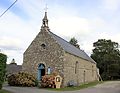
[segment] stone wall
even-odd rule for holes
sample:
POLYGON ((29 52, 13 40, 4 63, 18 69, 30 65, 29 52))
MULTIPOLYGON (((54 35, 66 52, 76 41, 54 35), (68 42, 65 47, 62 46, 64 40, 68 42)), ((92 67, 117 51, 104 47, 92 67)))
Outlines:
POLYGON ((63 75, 63 68, 64 70, 63 62, 64 56, 64 52, 60 45, 57 43, 58 42, 54 40, 56 39, 53 39, 49 33, 50 32, 46 30, 48 29, 41 29, 41 33, 40 31, 39 33, 28 48, 25 52, 24 55, 23 63, 22 68, 23 70, 31 73, 35 75, 36 76, 37 76, 38 66, 41 62, 42 63, 45 65, 46 72, 47 74, 47 69, 48 67, 52 68, 52 71, 56 70, 57 71, 62 75, 63 75))
POLYGON ((78 85, 82 84, 82 83, 94 81, 98 79, 97 76, 97 71, 96 73, 97 67, 96 69, 96 64, 86 60, 73 55, 70 55, 72 54, 66 52, 65 55, 64 62, 65 60, 64 65, 64 86, 66 86, 68 82, 72 80, 78 85))
POLYGON ((53 71, 57 71, 63 78, 63 86, 66 86, 69 81, 72 80, 78 85, 79 85, 86 82, 90 82, 96 80, 97 80, 96 65, 97 64, 88 61, 79 57, 73 55, 64 51, 63 49, 58 43, 50 34, 50 33, 47 28, 46 30, 45 28, 40 30, 42 31, 40 32, 39 33, 27 49, 24 53, 24 57, 23 61, 22 70, 26 71, 30 73, 31 73, 37 77, 38 69, 39 64, 42 63, 45 65, 45 71, 47 75, 47 69, 49 66, 52 70, 53 71))

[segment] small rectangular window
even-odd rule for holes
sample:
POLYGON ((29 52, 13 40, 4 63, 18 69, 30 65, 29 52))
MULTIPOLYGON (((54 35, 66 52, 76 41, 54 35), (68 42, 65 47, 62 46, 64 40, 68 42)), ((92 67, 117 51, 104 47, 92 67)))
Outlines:
POLYGON ((78 62, 79 61, 76 61, 75 66, 75 75, 77 73, 77 69, 79 68, 77 68, 78 62))
POLYGON ((94 69, 92 65, 92 78, 94 75, 94 69))

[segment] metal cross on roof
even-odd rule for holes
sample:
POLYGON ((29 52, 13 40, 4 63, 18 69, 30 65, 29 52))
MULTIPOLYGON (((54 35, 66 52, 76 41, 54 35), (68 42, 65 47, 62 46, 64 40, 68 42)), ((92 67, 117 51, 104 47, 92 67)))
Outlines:
POLYGON ((48 8, 46 3, 46 5, 44 9, 46 13, 48 9, 48 8))

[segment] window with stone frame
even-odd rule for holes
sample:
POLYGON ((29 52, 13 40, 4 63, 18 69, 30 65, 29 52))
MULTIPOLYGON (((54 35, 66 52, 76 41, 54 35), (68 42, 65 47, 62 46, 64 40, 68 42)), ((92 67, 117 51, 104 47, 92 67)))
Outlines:
POLYGON ((92 64, 92 78, 94 75, 94 66, 92 64))
POLYGON ((76 61, 75 66, 75 75, 77 73, 77 69, 79 68, 77 68, 78 62, 79 61, 76 61))
POLYGON ((44 44, 41 44, 41 47, 44 49, 46 49, 46 44, 42 43, 44 44))
POLYGON ((84 79, 83 77, 84 80, 84 84, 86 81, 86 71, 84 69, 83 75, 84 79))

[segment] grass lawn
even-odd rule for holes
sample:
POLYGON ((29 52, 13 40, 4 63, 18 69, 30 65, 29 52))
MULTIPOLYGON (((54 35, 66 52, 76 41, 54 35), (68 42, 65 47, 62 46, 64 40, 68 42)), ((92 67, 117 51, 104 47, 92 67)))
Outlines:
POLYGON ((73 87, 67 87, 58 89, 48 88, 48 90, 59 91, 71 91, 78 90, 90 87, 95 86, 95 85, 103 83, 102 81, 94 81, 96 82, 91 82, 87 84, 83 84, 79 86, 73 87))
POLYGON ((1 91, 0 89, 0 93, 13 93, 2 89, 1 91))

